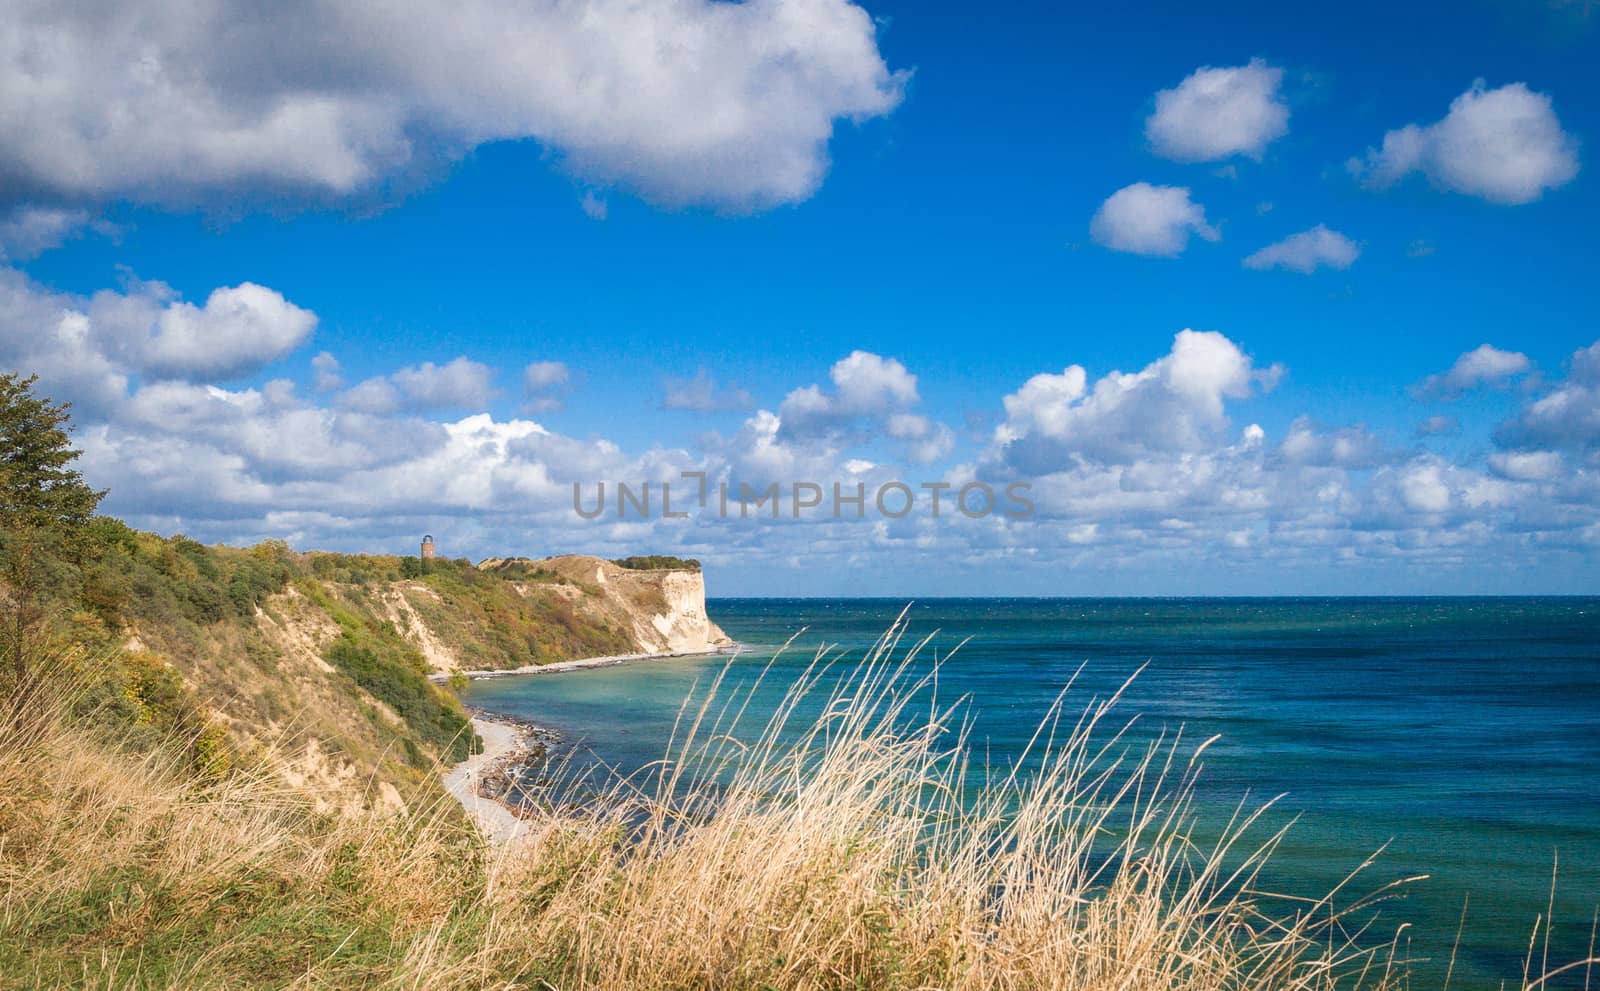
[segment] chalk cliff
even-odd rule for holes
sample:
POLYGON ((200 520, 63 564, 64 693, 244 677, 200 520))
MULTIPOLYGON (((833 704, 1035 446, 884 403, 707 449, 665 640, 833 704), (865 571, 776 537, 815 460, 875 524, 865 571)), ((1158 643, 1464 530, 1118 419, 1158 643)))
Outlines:
POLYGON ((488 559, 478 566, 484 572, 523 573, 533 577, 516 585, 526 595, 555 594, 570 602, 577 614, 593 623, 622 632, 632 641, 631 653, 682 653, 715 650, 732 642, 706 613, 704 580, 699 570, 661 568, 641 570, 622 567, 610 561, 582 555, 566 555, 538 560, 522 558, 488 559))

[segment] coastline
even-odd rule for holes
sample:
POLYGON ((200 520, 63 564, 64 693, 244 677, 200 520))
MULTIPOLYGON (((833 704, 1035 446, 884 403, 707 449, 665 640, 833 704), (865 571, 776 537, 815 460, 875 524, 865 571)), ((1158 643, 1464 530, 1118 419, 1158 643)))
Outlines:
POLYGON ((441 776, 445 788, 462 806, 487 839, 497 845, 508 845, 516 841, 525 829, 525 823, 506 802, 483 795, 480 790, 485 778, 508 773, 514 768, 528 761, 543 744, 537 740, 549 732, 532 725, 473 713, 470 724, 483 740, 484 751, 458 763, 444 771, 441 776))
MULTIPOLYGON (((508 802, 483 794, 484 781, 496 777, 512 777, 535 759, 543 759, 554 738, 553 732, 530 722, 477 710, 469 710, 471 725, 483 741, 485 750, 441 772, 442 783, 492 844, 511 845, 525 833, 525 823, 508 802)), ((532 674, 552 674, 652 660, 734 654, 739 645, 731 644, 704 650, 613 655, 576 659, 543 665, 526 665, 515 669, 436 672, 427 677, 439 683, 459 674, 473 680, 532 674)))
POLYGON ((544 664, 526 665, 516 668, 497 670, 475 670, 431 673, 427 676, 432 681, 443 682, 458 674, 473 680, 479 680, 517 675, 562 673, 569 671, 603 667, 641 661, 734 654, 738 648, 737 643, 701 650, 613 655, 575 659, 544 664))

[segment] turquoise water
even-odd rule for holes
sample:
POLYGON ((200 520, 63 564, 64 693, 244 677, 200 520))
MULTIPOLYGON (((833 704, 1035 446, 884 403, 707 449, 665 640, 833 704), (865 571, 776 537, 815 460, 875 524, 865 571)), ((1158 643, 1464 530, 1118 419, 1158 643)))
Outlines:
MULTIPOLYGON (((1517 985, 1535 919, 1546 911, 1552 867, 1560 857, 1550 962, 1586 957, 1600 889, 1600 599, 1293 599, 934 600, 915 604, 910 613, 911 636, 940 631, 933 645, 942 657, 962 639, 972 638, 942 667, 940 697, 971 696, 975 719, 974 743, 998 763, 1019 752, 1063 685, 1082 666, 1068 709, 1110 693, 1147 660, 1119 712, 1138 717, 1132 742, 1180 727, 1192 744, 1222 734, 1206 752, 1201 810, 1219 817, 1248 795, 1253 802, 1285 793, 1273 823, 1299 816, 1267 879, 1279 890, 1320 895, 1386 842, 1388 846, 1363 887, 1417 874, 1431 875, 1384 909, 1380 928, 1389 932, 1406 919, 1417 987, 1438 986, 1470 894, 1453 987, 1517 985)), ((701 658, 650 662, 567 674, 474 682, 468 702, 549 725, 608 764, 629 772, 660 756, 680 705, 698 683, 703 687, 726 661, 701 658)), ((824 641, 859 657, 903 608, 901 600, 724 600, 709 602, 711 616, 746 647, 729 681, 749 683, 784 640, 807 627, 758 694, 752 728, 824 641)), ((1582 969, 1551 987, 1583 987, 1582 969)))

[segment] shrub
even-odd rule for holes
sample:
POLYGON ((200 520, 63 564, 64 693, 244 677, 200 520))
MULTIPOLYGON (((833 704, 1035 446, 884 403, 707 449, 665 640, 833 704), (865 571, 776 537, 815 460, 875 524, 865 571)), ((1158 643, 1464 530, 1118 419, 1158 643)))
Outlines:
POLYGON ((685 559, 668 555, 649 555, 615 559, 612 563, 631 570, 684 570, 697 572, 701 570, 701 563, 695 559, 685 559))

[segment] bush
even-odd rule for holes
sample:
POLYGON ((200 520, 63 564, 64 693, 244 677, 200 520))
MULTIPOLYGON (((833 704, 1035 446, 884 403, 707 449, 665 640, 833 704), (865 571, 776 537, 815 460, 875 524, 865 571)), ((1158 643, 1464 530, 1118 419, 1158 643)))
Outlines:
POLYGON ((699 572, 702 564, 696 559, 685 559, 668 555, 650 555, 614 559, 612 563, 631 570, 683 570, 699 572))
MULTIPOLYGON (((482 749, 464 714, 446 702, 436 687, 397 654, 401 653, 391 644, 371 641, 345 629, 324 655, 328 661, 376 698, 391 707, 422 741, 431 744, 447 763, 457 762, 482 749)), ((411 764, 427 767, 427 761, 410 737, 401 738, 411 764)))

